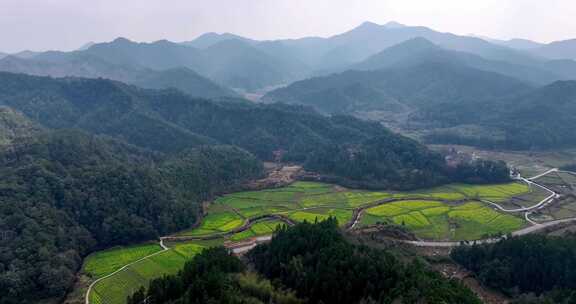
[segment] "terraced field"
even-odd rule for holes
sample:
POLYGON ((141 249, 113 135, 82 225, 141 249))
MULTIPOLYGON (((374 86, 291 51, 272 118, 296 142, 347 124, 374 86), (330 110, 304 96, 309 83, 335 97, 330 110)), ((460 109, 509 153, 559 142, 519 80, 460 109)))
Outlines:
MULTIPOLYGON (((157 254, 136 263, 115 274, 96 283, 89 296, 90 304, 116 304, 125 303, 126 297, 130 295, 144 285, 146 287, 151 280, 165 275, 177 273, 183 266, 186 261, 205 248, 221 244, 221 241, 213 241, 211 242, 201 241, 190 243, 175 243, 169 250, 160 252, 157 254)), ((105 265, 99 264, 102 266, 93 268, 95 273, 103 273, 106 269, 105 265)), ((144 251, 148 245, 144 245, 140 251, 144 251)), ((135 246, 131 249, 137 250, 139 246, 135 246)))
POLYGON ((276 230, 277 226, 281 225, 285 225, 285 223, 281 221, 276 220, 264 221, 256 223, 249 229, 245 231, 237 233, 227 238, 231 241, 242 241, 254 237, 273 234, 272 233, 276 230))
POLYGON ((399 201, 367 209, 361 219, 360 225, 365 226, 382 223, 401 225, 412 231, 421 238, 439 240, 472 240, 479 239, 491 234, 506 233, 522 228, 526 223, 522 218, 500 213, 480 202, 469 202, 457 205, 436 201, 399 201))
POLYGON ((109 274, 119 269, 125 265, 131 263, 151 254, 163 250, 156 242, 152 244, 145 244, 126 247, 119 247, 97 252, 87 257, 84 263, 83 271, 91 276, 91 277, 96 279, 109 274))
MULTIPOLYGON (((355 208, 366 208, 359 224, 364 226, 382 222, 403 225, 422 238, 441 240, 479 239, 485 234, 504 233, 517 229, 524 225, 523 219, 499 213, 479 202, 470 202, 471 199, 489 199, 493 201, 506 201, 513 197, 530 193, 527 185, 516 183, 479 186, 453 185, 411 192, 394 192, 351 190, 327 184, 308 182, 297 182, 287 187, 267 190, 235 193, 218 198, 209 207, 199 227, 183 232, 177 235, 191 237, 218 235, 218 239, 211 241, 192 241, 168 244, 170 249, 138 262, 113 275, 98 282, 89 295, 91 304, 105 303, 109 304, 124 303, 126 296, 142 286, 146 286, 151 279, 167 274, 176 273, 188 259, 207 247, 230 241, 242 241, 258 236, 271 234, 278 225, 284 223, 277 220, 256 220, 249 229, 238 233, 230 233, 249 221, 268 215, 279 215, 296 222, 321 220, 331 216, 336 217, 342 226, 352 220, 355 208)), ((87 259, 84 269, 94 278, 99 278, 143 257, 160 250, 159 246, 149 244, 100 252, 87 259)))

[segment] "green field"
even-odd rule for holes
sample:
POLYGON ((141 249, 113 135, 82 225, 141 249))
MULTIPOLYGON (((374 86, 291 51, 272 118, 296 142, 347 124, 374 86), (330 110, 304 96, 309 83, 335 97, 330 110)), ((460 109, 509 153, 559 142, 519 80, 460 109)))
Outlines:
POLYGON ((330 217, 335 217, 338 221, 338 223, 342 226, 351 220, 352 216, 352 210, 337 209, 325 208, 318 208, 312 209, 299 211, 295 211, 289 214, 289 218, 297 222, 301 222, 306 221, 310 222, 321 221, 326 219, 330 217))
MULTIPOLYGON (((95 304, 122 304, 126 302, 126 297, 130 295, 142 286, 147 286, 150 280, 169 274, 175 274, 183 267, 184 263, 205 248, 221 244, 222 240, 209 242, 203 241, 183 243, 176 243, 171 246, 170 250, 161 252, 155 255, 129 266, 123 270, 115 274, 96 283, 90 295, 90 303, 95 304)), ((133 246, 134 249, 139 246, 133 246)))
MULTIPOLYGON (((259 221, 245 231, 234 234, 229 233, 247 221, 260 216, 276 214, 286 216, 296 222, 322 220, 332 216, 337 218, 341 226, 351 221, 354 208, 377 203, 386 203, 366 210, 361 219, 361 226, 384 222, 392 224, 403 225, 420 237, 429 239, 448 240, 478 239, 487 234, 504 233, 520 228, 525 224, 523 219, 499 213, 481 203, 464 202, 471 199, 489 199, 495 201, 505 201, 517 196, 529 194, 529 189, 526 185, 517 183, 475 186, 458 184, 410 192, 394 192, 349 190, 327 184, 308 182, 297 182, 287 187, 261 191, 240 192, 219 197, 208 207, 199 227, 177 234, 187 236, 205 236, 217 234, 222 237, 214 241, 194 241, 170 244, 171 249, 138 262, 96 284, 90 296, 91 303, 96 304, 104 303, 109 304, 124 303, 126 297, 141 286, 146 286, 151 279, 167 274, 176 273, 188 259, 207 247, 229 241, 241 241, 258 236, 272 234, 277 225, 284 223, 277 221, 259 221), (407 201, 386 202, 393 199, 404 199, 407 201)), ((160 250, 158 245, 146 244, 108 250, 93 254, 85 261, 84 270, 94 278, 101 277, 143 257, 160 250)))
POLYGON ((246 220, 231 209, 216 205, 214 205, 208 210, 207 215, 203 218, 199 227, 191 230, 180 233, 180 235, 187 236, 200 236, 218 234, 229 232, 243 225, 246 220))
POLYGON ((102 277, 115 271, 127 264, 131 263, 156 252, 160 251, 161 247, 157 244, 146 244, 142 245, 138 245, 125 247, 119 247, 97 252, 87 257, 84 263, 84 272, 88 274, 95 279, 102 277))
POLYGON ((399 201, 368 209, 364 213, 360 222, 361 226, 366 226, 378 223, 394 224, 404 226, 421 238, 439 240, 471 240, 480 239, 490 234, 507 233, 519 229, 525 225, 525 220, 514 216, 498 212, 480 202, 468 202, 463 204, 453 205, 437 201, 399 201))
POLYGON ((526 184, 522 183, 507 183, 509 184, 489 185, 471 185, 459 184, 447 186, 448 187, 454 189, 454 191, 464 194, 466 198, 471 199, 485 199, 495 201, 497 202, 506 200, 512 197, 527 193, 531 190, 526 184))
POLYGON ((242 241, 254 237, 272 234, 275 230, 278 225, 285 225, 285 223, 281 221, 275 220, 271 220, 269 221, 263 221, 253 224, 251 228, 245 231, 237 233, 229 237, 229 241, 242 241))

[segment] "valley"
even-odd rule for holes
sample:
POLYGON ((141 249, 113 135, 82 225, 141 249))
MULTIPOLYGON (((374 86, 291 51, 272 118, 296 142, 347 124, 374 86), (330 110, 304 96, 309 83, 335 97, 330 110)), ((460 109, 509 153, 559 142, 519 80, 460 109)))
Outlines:
MULTIPOLYGON (((30 0, 35 10, 7 7, 0 31, 7 30, 0 54, 0 304, 484 304, 576 304, 576 123, 576 40, 570 38, 574 31, 565 24, 543 30, 561 19, 556 8, 538 6, 539 18, 525 18, 521 13, 538 4, 523 5, 513 18, 491 19, 494 12, 476 15, 474 0, 458 9, 442 3, 414 3, 412 8, 394 11, 394 0, 375 7, 376 1, 315 3, 275 0, 260 4, 226 5, 215 2, 141 3, 141 7, 128 9, 132 4, 103 0, 95 7, 61 3, 44 12, 42 1, 30 0), (432 24, 438 29, 390 21, 391 17, 432 24), (63 20, 66 28, 50 29, 52 20, 63 20), (550 15, 545 25, 534 26, 545 15, 550 15), (423 20, 419 10, 437 20, 423 20), (468 27, 475 33, 462 35, 468 27)), ((502 17, 517 4, 493 3, 476 11, 497 9, 502 17)))
MULTIPOLYGON (((404 192, 391 192, 354 190, 323 183, 297 181, 284 187, 253 191, 232 193, 220 197, 209 204, 200 223, 196 228, 160 238, 160 245, 146 244, 97 252, 88 257, 84 263, 82 274, 95 280, 86 292, 86 304, 119 303, 152 279, 168 274, 174 274, 183 266, 184 262, 208 247, 222 245, 241 255, 261 242, 266 242, 279 225, 292 225, 301 221, 316 222, 332 217, 337 219, 341 228, 355 234, 364 234, 396 227, 405 231, 409 238, 401 241, 411 245, 436 247, 457 246, 463 241, 489 241, 508 234, 519 235, 536 232, 563 222, 554 222, 560 218, 550 219, 550 225, 540 225, 533 212, 544 213, 560 204, 561 208, 567 208, 562 200, 550 199, 540 183, 549 187, 551 179, 555 178, 556 171, 546 171, 531 182, 527 180, 495 185, 472 185, 454 184, 424 190, 404 192), (505 212, 510 206, 518 209, 505 212)), ((567 223, 576 219, 576 210, 574 215, 562 218, 567 223)))

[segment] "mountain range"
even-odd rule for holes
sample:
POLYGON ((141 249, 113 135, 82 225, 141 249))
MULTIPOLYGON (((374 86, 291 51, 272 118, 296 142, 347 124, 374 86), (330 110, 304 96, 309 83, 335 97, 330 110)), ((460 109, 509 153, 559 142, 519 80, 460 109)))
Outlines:
MULTIPOLYGON (((21 59, 34 60, 26 65, 68 64, 78 58, 93 57, 92 61, 101 60, 99 64, 160 71, 176 68, 188 68, 222 86, 249 92, 287 84, 313 76, 325 75, 356 67, 389 48, 417 38, 425 39, 447 52, 446 56, 454 55, 481 69, 492 71, 542 84, 558 80, 576 79, 576 62, 574 62, 573 41, 564 41, 546 45, 519 39, 505 41, 444 33, 420 26, 408 26, 393 22, 383 25, 367 22, 347 32, 326 38, 316 37, 263 41, 251 39, 228 33, 221 34, 209 33, 202 35, 194 40, 178 43, 163 40, 151 43, 138 43, 122 38, 106 43, 90 43, 74 52, 22 52, 15 55, 21 59)), ((50 68, 38 75, 92 77, 86 73, 74 73, 70 71, 52 72, 50 68)), ((113 74, 101 73, 100 77, 130 82, 140 85, 144 84, 117 77, 113 74)), ((188 92, 193 90, 177 87, 188 92)), ((38 67, 30 70, 42 70, 38 67)), ((102 67, 95 70, 107 70, 102 67)), ((1 68, 7 71, 18 71, 1 68)))
POLYGON ((146 88, 176 88, 193 96, 205 98, 230 97, 238 97, 236 93, 231 90, 217 84, 186 67, 179 67, 163 70, 154 70, 135 66, 114 64, 95 56, 80 54, 76 54, 61 58, 58 62, 44 61, 39 58, 26 59, 14 56, 10 56, 0 59, 0 70, 8 72, 42 76, 64 77, 69 76, 93 78, 106 78, 124 82, 146 88))
MULTIPOLYGON (((576 79, 576 61, 570 59, 572 40, 543 44, 521 39, 507 41, 442 33, 421 26, 408 26, 393 22, 383 25, 367 22, 347 32, 327 38, 315 37, 266 41, 260 41, 231 34, 207 33, 191 41, 176 43, 164 40, 151 43, 138 43, 122 38, 106 43, 91 43, 74 52, 25 52, 0 59, 0 70, 44 76, 64 77, 68 76, 111 79, 150 89, 175 88, 193 97, 214 99, 239 97, 230 87, 241 93, 256 91, 269 92, 260 99, 266 103, 279 102, 311 106, 325 114, 354 114, 377 119, 395 127, 425 130, 423 138, 446 141, 459 127, 457 143, 461 140, 462 130, 498 135, 489 144, 528 148, 565 145, 560 142, 573 143, 563 129, 542 127, 559 137, 550 144, 536 136, 527 141, 518 137, 519 143, 504 138, 510 130, 510 124, 496 123, 497 119, 489 119, 489 115, 505 114, 503 110, 522 111, 508 104, 520 104, 516 99, 549 85, 553 90, 561 90, 552 84, 576 79), (480 107, 473 114, 477 121, 460 119, 478 104, 492 106, 492 108, 480 107)), ((160 125, 154 116, 156 132, 166 132, 166 137, 175 139, 162 145, 166 149, 177 149, 181 139, 198 143, 220 139, 178 126, 171 132, 174 122, 165 118, 160 125), (168 134, 180 134, 172 138, 168 134)), ((106 128, 122 133, 122 128, 114 129, 117 122, 106 128)), ((151 119, 149 111, 139 119, 151 119)), ((515 132, 523 137, 530 136, 521 132, 515 132)), ((530 121, 518 121, 526 125, 530 121)))
POLYGON ((567 40, 554 42, 553 42, 535 49, 532 49, 531 52, 537 55, 553 59, 572 59, 576 60, 576 39, 567 40))
POLYGON ((423 133, 425 140, 435 143, 454 143, 516 149, 543 149, 576 146, 576 139, 568 129, 576 127, 576 110, 573 106, 576 102, 572 90, 573 81, 552 81, 555 77, 547 70, 507 63, 487 60, 472 54, 444 49, 422 38, 416 38, 389 48, 348 69, 344 72, 297 82, 269 93, 261 99, 265 102, 280 102, 313 106, 326 114, 343 113, 355 113, 360 116, 375 118, 399 129, 411 129, 423 133))
POLYGON ((547 84, 557 80, 576 79, 576 62, 565 64, 561 67, 554 61, 535 62, 529 65, 523 65, 497 60, 490 60, 471 53, 460 51, 445 49, 423 38, 415 38, 386 49, 376 54, 371 56, 365 60, 349 67, 346 69, 371 70, 375 70, 397 66, 405 66, 418 64, 423 62, 432 61, 444 63, 453 63, 457 62, 481 70, 494 72, 529 82, 540 84, 547 84))
POLYGON ((183 150, 208 145, 234 145, 245 149, 263 160, 273 160, 280 151, 284 160, 301 163, 317 172, 337 176, 344 183, 349 180, 372 187, 410 188, 419 186, 421 182, 433 185, 447 180, 443 159, 418 143, 391 132, 377 123, 367 122, 348 116, 323 116, 307 108, 277 104, 268 105, 232 100, 218 102, 193 98, 176 90, 147 90, 104 79, 63 78, 58 79, 0 72, 0 105, 15 109, 42 127, 49 129, 80 129, 94 134, 114 137, 143 148, 164 153, 177 153, 183 150), (365 171, 349 170, 345 168, 358 168, 367 166, 365 171), (359 155, 368 152, 361 165, 359 155), (326 162, 327 155, 331 153, 333 162, 326 162), (353 155, 349 154, 350 149, 356 151, 353 155), (342 154, 336 162, 336 154, 342 154), (370 166, 377 161, 379 166, 370 166))
MULTIPOLYGON (((306 69, 300 62, 295 62, 285 58, 278 58, 254 48, 248 44, 237 39, 224 40, 209 46, 205 49, 200 49, 171 42, 165 40, 152 43, 136 43, 123 38, 119 38, 111 42, 94 44, 86 49, 72 52, 59 52, 53 51, 41 53, 29 58, 21 58, 35 61, 27 65, 42 64, 66 64, 88 58, 93 62, 97 61, 105 67, 99 67, 95 69, 106 70, 111 65, 134 69, 143 69, 160 71, 178 68, 187 68, 230 88, 238 88, 250 90, 277 84, 290 82, 303 76, 306 69)), ((115 74, 109 75, 104 74, 103 77, 119 80, 125 79, 114 78, 115 74)), ((47 71, 46 75, 57 76, 63 75, 47 71)), ((68 73, 66 76, 87 76, 68 73)))
MULTIPOLYGON (((105 43, 89 43, 74 52, 22 52, 0 58, 0 232, 0 303, 60 303, 76 282, 82 259, 94 251, 118 245, 135 244, 189 228, 206 213, 204 207, 218 195, 243 188, 244 183, 264 177, 263 160, 302 166, 307 179, 361 189, 411 190, 458 182, 491 184, 510 181, 510 171, 504 162, 474 161, 448 164, 444 156, 428 148, 424 143, 463 144, 506 149, 540 149, 576 147, 576 77, 576 62, 569 57, 570 41, 547 45, 521 40, 502 41, 437 32, 425 27, 408 26, 393 22, 382 25, 367 22, 350 31, 333 37, 259 41, 231 34, 205 34, 192 41, 177 43, 164 40, 143 44, 121 38, 105 43), (240 92, 256 94, 269 92, 256 103, 241 98, 240 92), (390 131, 385 124, 415 136, 416 140, 390 131)), ((280 289, 296 286, 329 304, 352 294, 349 287, 360 286, 353 299, 365 303, 398 299, 417 303, 419 289, 432 301, 456 303, 480 303, 468 290, 443 281, 441 274, 430 273, 420 261, 403 265, 382 252, 346 243, 335 218, 318 225, 304 223, 291 230, 282 227, 270 245, 259 245, 247 259, 263 273, 294 272, 280 289), (347 281, 330 271, 334 265, 361 265, 356 277, 347 281), (342 294, 325 296, 319 289, 337 290, 342 294), (383 278, 374 289, 373 278, 384 274, 383 278), (397 288, 390 289, 390 278, 396 278, 397 288), (330 263, 316 264, 322 258, 330 263), (392 297, 381 290, 392 290, 392 297)), ((173 277, 163 276, 149 290, 160 293, 174 289, 185 291, 173 277)), ((216 274, 207 278, 208 288, 226 278, 227 290, 239 281, 216 274)), ((273 286, 258 279, 253 287, 249 281, 244 291, 250 293, 273 286)), ((380 223, 393 234, 407 235, 408 228, 380 223)), ((350 200, 375 200, 366 192, 354 191, 350 200)), ((379 231, 369 234, 373 241, 389 234, 379 231)), ((302 189, 326 197, 324 190, 302 189)), ((502 265, 490 261, 491 271, 502 265)), ((255 203, 247 197, 238 203, 255 203)), ((133 303, 147 302, 144 295, 133 303)), ((342 275, 351 267, 340 267, 342 275)), ((186 266, 179 276, 193 268, 186 266)))
POLYGON ((549 85, 511 96, 499 98, 479 103, 442 105, 428 108, 417 114, 417 120, 442 122, 447 128, 435 131, 428 135, 427 141, 440 143, 455 143, 496 148, 521 149, 535 149, 540 150, 573 147, 576 143, 576 137, 573 131, 576 127, 576 81, 559 81, 549 85), (463 126, 472 125, 481 126, 472 133, 468 132, 463 126), (486 136, 487 130, 496 130, 496 136, 486 136))

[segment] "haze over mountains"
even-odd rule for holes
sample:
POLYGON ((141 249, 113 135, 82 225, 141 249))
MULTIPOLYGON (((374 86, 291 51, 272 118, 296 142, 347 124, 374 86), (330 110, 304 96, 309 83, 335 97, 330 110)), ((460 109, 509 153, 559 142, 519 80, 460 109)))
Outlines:
POLYGON ((504 162, 477 160, 453 164, 424 144, 429 143, 462 144, 504 149, 535 150, 576 147, 576 65, 572 40, 545 45, 525 40, 504 41, 443 33, 422 26, 408 26, 393 22, 382 25, 367 22, 347 32, 331 37, 260 41, 231 34, 208 33, 190 41, 180 43, 163 40, 145 44, 122 38, 103 43, 88 43, 75 51, 23 52, 10 55, 0 53, 0 162, 5 170, 0 170, 0 231, 8 231, 9 243, 0 237, 0 303, 37 303, 38 299, 60 299, 70 290, 82 258, 95 250, 157 238, 192 226, 197 218, 204 216, 203 202, 263 176, 263 161, 296 164, 305 168, 306 178, 361 189, 411 190, 458 182, 488 184, 510 181, 510 171, 504 162), (388 127, 413 135, 413 139, 391 131, 388 127))
POLYGON ((188 68, 226 87, 252 91, 272 86, 283 85, 312 76, 348 69, 388 48, 415 38, 423 38, 445 50, 463 52, 459 57, 465 57, 476 65, 493 66, 502 65, 515 77, 527 73, 526 78, 539 83, 556 80, 576 78, 576 63, 571 61, 555 62, 550 59, 575 59, 573 40, 543 45, 523 40, 497 41, 437 32, 429 28, 418 26, 407 26, 393 22, 383 25, 366 22, 350 31, 327 38, 312 37, 285 40, 259 41, 227 33, 222 34, 208 33, 188 42, 176 43, 164 40, 151 43, 137 43, 121 38, 108 43, 89 43, 75 52, 24 52, 14 55, 22 59, 35 61, 21 64, 20 70, 12 64, 0 63, 0 70, 15 72, 27 72, 39 75, 93 77, 77 65, 78 57, 92 62, 91 69, 99 71, 94 76, 130 82, 118 75, 118 71, 107 72, 109 64, 128 69, 150 69, 160 71, 175 68, 188 68), (53 67, 42 66, 55 63, 68 65, 67 69, 55 71, 53 67), (103 67, 95 66, 97 59, 103 67))
MULTIPOLYGON (((575 40, 570 40, 545 44, 519 39, 507 41, 442 33, 420 26, 408 26, 393 22, 382 25, 366 22, 350 31, 327 38, 313 37, 283 40, 259 41, 228 33, 207 33, 191 41, 177 43, 164 40, 151 43, 137 43, 124 38, 105 43, 89 43, 74 52, 53 51, 38 53, 26 51, 0 59, 0 71, 57 77, 107 78, 150 89, 175 88, 192 96, 211 99, 236 98, 247 92, 268 92, 260 101, 309 105, 326 114, 353 114, 379 120, 400 129, 413 129, 422 134, 422 139, 432 141, 478 144, 486 146, 498 145, 531 148, 576 144, 563 128, 543 126, 557 139, 549 140, 518 131, 500 121, 520 110, 521 99, 542 87, 563 92, 567 86, 551 85, 556 82, 576 80, 575 40)), ((541 107, 550 107, 546 100, 540 100, 541 107)), ((257 100, 262 93, 256 93, 252 100, 257 100)), ((565 118, 567 125, 572 125, 570 119, 565 118)), ((517 123, 529 124, 528 120, 517 123)), ((517 115, 525 118, 530 115, 517 115)))

